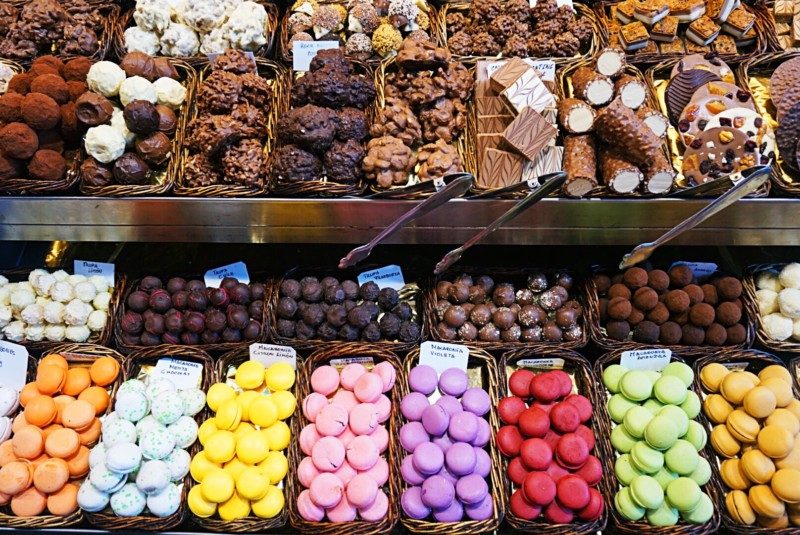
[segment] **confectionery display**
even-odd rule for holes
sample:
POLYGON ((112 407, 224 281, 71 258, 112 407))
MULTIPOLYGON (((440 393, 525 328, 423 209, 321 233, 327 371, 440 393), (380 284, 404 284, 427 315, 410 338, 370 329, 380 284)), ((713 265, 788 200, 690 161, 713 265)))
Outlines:
POLYGON ((52 273, 42 269, 37 269, 30 272, 25 280, 10 283, 7 278, 0 275, 0 339, 18 343, 39 342, 60 342, 64 341, 77 342, 96 341, 106 328, 114 290, 103 276, 70 275, 61 269, 52 273))
POLYGON ((703 488, 711 480, 712 472, 709 461, 699 454, 705 446, 708 438, 704 427, 695 420, 701 409, 700 397, 691 389, 694 378, 692 368, 682 362, 672 361, 659 371, 628 369, 619 364, 610 364, 602 371, 602 381, 610 396, 605 407, 614 425, 609 438, 616 454, 614 472, 619 488, 613 498, 613 506, 621 522, 646 522, 653 526, 672 526, 682 522, 693 524, 704 524, 712 518, 715 505, 703 488))
POLYGON ((90 473, 91 458, 90 449, 98 442, 101 432, 100 416, 104 415, 109 405, 109 392, 115 385, 120 369, 119 363, 112 357, 100 357, 89 365, 70 363, 61 354, 49 354, 40 359, 36 372, 35 380, 27 384, 19 393, 7 387, 0 388, 2 408, 3 441, 0 445, 0 490, 5 505, 9 505, 11 514, 18 517, 35 517, 40 515, 69 516, 78 511, 80 490, 81 480, 90 473), (21 409, 12 422, 9 418, 21 405, 21 409))
POLYGON ((187 96, 187 89, 174 65, 164 58, 153 58, 141 52, 130 52, 117 63, 110 61, 101 61, 91 65, 86 76, 87 90, 75 100, 74 112, 79 127, 85 130, 83 146, 87 156, 81 165, 81 178, 83 185, 93 187, 113 185, 142 185, 151 181, 151 173, 165 168, 173 155, 173 145, 180 113, 187 96))
POLYGON ((469 10, 446 9, 445 13, 446 45, 451 52, 460 56, 494 56, 543 58, 548 57, 569 58, 585 53, 595 37, 592 23, 587 16, 579 16, 572 2, 558 2, 554 0, 542 0, 530 3, 524 0, 512 0, 508 2, 490 0, 470 3, 469 10))
POLYGON ((623 342, 629 341, 649 345, 654 344, 696 346, 718 346, 743 344, 748 340, 747 325, 748 318, 741 300, 742 284, 736 277, 716 275, 706 282, 697 279, 690 265, 676 264, 667 271, 634 267, 610 277, 605 274, 596 274, 592 280, 599 299, 599 308, 595 312, 604 336, 611 340, 623 342))
POLYGON ((155 346, 161 344, 202 345, 259 341, 262 335, 264 310, 265 286, 260 283, 245 284, 232 277, 224 278, 218 288, 207 287, 202 280, 177 277, 166 279, 166 283, 154 276, 146 276, 127 295, 117 320, 116 338, 118 343, 125 346, 155 346))
POLYGON ((217 185, 239 186, 258 189, 263 187, 267 176, 267 156, 264 152, 264 145, 269 132, 269 119, 273 102, 273 91, 270 81, 259 75, 257 62, 240 51, 228 49, 212 61, 196 92, 195 108, 196 114, 187 126, 186 145, 190 152, 184 161, 183 185, 190 188, 217 185))
POLYGON ((299 280, 285 279, 281 282, 273 304, 276 321, 273 325, 276 335, 283 339, 303 341, 309 340, 354 342, 361 341, 373 343, 383 341, 410 343, 419 340, 421 333, 413 303, 404 298, 393 288, 381 288, 374 282, 370 281, 359 286, 357 282, 346 279, 340 280, 330 276, 320 279, 310 275, 299 280))
POLYGON ((778 271, 768 270, 757 273, 755 277, 756 290, 755 297, 759 315, 759 322, 769 339, 779 342, 788 341, 796 342, 800 340, 800 264, 791 262, 778 271))
POLYGON ((580 342, 583 338, 583 306, 569 293, 573 286, 573 278, 569 273, 561 272, 548 276, 541 272, 534 272, 516 282, 509 282, 512 277, 495 279, 487 275, 475 276, 463 274, 450 281, 440 279, 429 292, 430 306, 435 303, 434 314, 429 325, 434 339, 445 341, 486 342, 495 343, 534 342, 580 342))
POLYGON ((459 522, 463 520, 487 520, 495 514, 489 478, 492 462, 487 450, 492 432, 487 418, 492 406, 489 393, 479 387, 470 387, 467 373, 459 368, 449 368, 439 375, 430 365, 416 365, 408 375, 410 391, 401 401, 401 411, 405 422, 399 432, 400 444, 405 452, 399 469, 406 487, 401 496, 401 506, 406 517, 417 520, 429 520, 437 522, 459 522))
POLYGON ((213 0, 200 0, 184 4, 158 0, 136 0, 132 14, 133 24, 124 30, 123 40, 126 52, 137 51, 153 56, 158 55, 177 57, 186 57, 200 55, 219 54, 230 48, 255 52, 266 46, 270 38, 268 27, 269 12, 261 3, 249 0, 235 0, 221 3, 213 0))
POLYGON ((315 0, 296 0, 286 12, 282 30, 286 43, 283 55, 290 58, 293 52, 294 43, 308 41, 334 41, 349 56, 362 61, 385 58, 395 55, 400 49, 404 38, 409 37, 415 40, 428 40, 432 37, 431 19, 438 17, 425 0, 359 0, 341 3, 326 3, 315 0))
POLYGON ((390 508, 388 483, 390 472, 388 449, 390 438, 386 423, 392 414, 392 401, 387 395, 394 387, 397 371, 390 362, 382 362, 368 368, 359 362, 353 362, 339 369, 329 365, 317 367, 310 376, 311 392, 303 399, 302 410, 308 424, 303 427, 299 436, 299 444, 303 455, 296 469, 296 476, 301 488, 294 506, 301 518, 309 523, 379 522, 385 519, 390 508))
POLYGON ((512 493, 509 502, 509 513, 520 519, 531 521, 539 519, 548 524, 591 523, 601 517, 605 508, 604 498, 597 487, 602 478, 605 467, 596 454, 599 449, 594 430, 589 426, 593 415, 592 402, 576 392, 571 378, 564 370, 554 370, 538 373, 526 368, 519 368, 508 377, 510 395, 499 402, 498 411, 502 424, 495 437, 500 450, 508 460, 507 475, 512 484, 512 493))
POLYGON ((285 422, 295 413, 296 400, 292 392, 295 380, 295 370, 286 362, 275 363, 266 368, 259 362, 251 360, 241 363, 236 369, 233 385, 223 382, 212 385, 205 399, 214 416, 204 421, 198 431, 198 437, 203 449, 194 454, 190 466, 191 476, 196 483, 189 492, 187 500, 192 513, 201 518, 217 516, 223 520, 243 519, 250 516, 267 519, 277 516, 285 508, 282 484, 289 467, 285 452, 292 438, 290 426, 285 422))
POLYGON ((746 370, 729 369, 721 363, 713 362, 703 366, 700 372, 700 381, 706 394, 703 404, 704 413, 713 426, 710 436, 710 444, 719 457, 719 474, 724 485, 726 514, 736 523, 777 529, 800 525, 799 509, 800 493, 797 483, 800 479, 800 443, 797 438, 800 427, 800 403, 793 392, 791 374, 782 364, 767 365, 756 374, 746 370))
POLYGON ((194 418, 205 406, 205 393, 197 388, 178 389, 170 379, 148 375, 144 380, 130 379, 121 384, 115 395, 113 412, 106 416, 102 423, 102 439, 88 454, 89 475, 78 490, 77 501, 81 509, 89 513, 111 514, 122 517, 153 516, 163 518, 176 514, 184 499, 181 487, 190 469, 189 449, 197 439, 198 425, 194 418))

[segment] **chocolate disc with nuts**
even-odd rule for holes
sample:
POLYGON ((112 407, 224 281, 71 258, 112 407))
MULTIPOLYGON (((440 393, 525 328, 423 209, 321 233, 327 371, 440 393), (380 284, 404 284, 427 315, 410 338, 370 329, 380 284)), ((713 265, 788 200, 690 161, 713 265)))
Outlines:
POLYGON ((689 145, 684 153, 682 171, 687 180, 694 186, 752 166, 758 162, 760 157, 755 141, 749 139, 745 133, 732 127, 720 127, 708 129, 698 134, 689 145))
POLYGON ((738 107, 745 107, 755 110, 752 99, 748 99, 743 102, 735 97, 730 98, 726 95, 712 95, 700 99, 693 97, 684 109, 680 116, 678 123, 678 130, 682 137, 684 143, 687 147, 697 135, 701 131, 706 129, 710 120, 716 115, 727 110, 738 107))

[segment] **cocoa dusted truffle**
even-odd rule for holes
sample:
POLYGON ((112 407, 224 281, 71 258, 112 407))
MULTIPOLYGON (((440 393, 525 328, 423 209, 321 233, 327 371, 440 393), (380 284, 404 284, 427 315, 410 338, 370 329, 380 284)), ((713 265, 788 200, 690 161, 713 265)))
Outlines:
POLYGON ((639 267, 633 267, 628 269, 627 269, 623 275, 623 281, 628 287, 634 290, 646 286, 648 282, 648 276, 647 271, 639 267))
POLYGON ((706 329, 704 344, 715 346, 720 346, 724 345, 727 339, 727 329, 718 323, 713 323, 706 329))
POLYGON ((638 308, 633 308, 631 312, 626 321, 633 327, 637 325, 645 319, 644 313, 637 309, 638 308))
MULTIPOLYGON (((722 302, 716 309, 716 321, 726 328, 732 326, 740 321, 742 313, 741 309, 732 302, 722 302)), ((709 308, 711 308, 709 304, 709 308)))
POLYGON ((715 318, 715 312, 713 307, 705 303, 700 303, 693 305, 689 311, 689 320, 695 325, 699 327, 707 327, 713 323, 715 318))
POLYGON ((691 345, 693 346, 702 345, 705 339, 705 331, 701 328, 688 323, 682 326, 682 343, 685 345, 691 345))
POLYGON ((9 123, 21 121, 21 116, 20 111, 24 96, 18 93, 8 92, 0 96, 0 123, 9 123))
POLYGON ((70 100, 70 95, 68 87, 64 79, 60 76, 56 74, 44 74, 36 77, 31 83, 30 90, 32 92, 45 94, 54 100, 57 104, 64 104, 70 100))
POLYGON ((160 132, 155 132, 147 136, 141 137, 137 137, 135 144, 136 152, 141 156, 144 161, 150 165, 157 166, 163 165, 170 158, 172 147, 172 143, 164 133, 160 132))
POLYGON ((716 306, 718 302, 718 295, 716 287, 712 284, 705 284, 701 286, 703 293, 703 302, 711 305, 716 306))
POLYGON ((611 280, 609 276, 605 274, 600 273, 593 275, 593 281, 595 286, 598 293, 602 295, 607 293, 611 285, 611 280))
POLYGON ((67 86, 69 93, 70 97, 70 101, 74 101, 78 99, 83 94, 88 91, 88 87, 85 82, 77 81, 68 81, 67 86))
POLYGON ((127 127, 130 131, 140 135, 148 135, 158 130, 160 122, 160 116, 158 111, 155 106, 151 102, 144 100, 135 100, 128 103, 123 110, 123 116, 127 127))
POLYGON ((631 299, 632 294, 629 288, 625 285, 621 283, 616 283, 611 286, 608 291, 607 295, 609 299, 620 297, 626 299, 631 299))
POLYGON ((78 57, 68 61, 64 66, 63 76, 66 81, 74 81, 85 82, 88 72, 92 65, 92 61, 88 58, 84 57, 78 57))
POLYGON ((633 305, 643 312, 646 312, 654 308, 658 303, 658 294, 651 288, 645 287, 638 288, 633 296, 633 305))
POLYGON ((9 123, 0 130, 0 151, 9 157, 24 160, 31 158, 38 148, 38 138, 34 130, 24 123, 9 123))
POLYGON ((714 283, 719 296, 723 299, 732 300, 739 298, 742 292, 742 285, 740 281, 733 277, 724 277, 719 279, 714 283))
POLYGON ((737 324, 731 326, 726 329, 727 335, 727 342, 732 345, 743 344, 747 339, 747 335, 746 328, 742 325, 737 323, 737 324))
POLYGON ((694 279, 694 275, 690 267, 683 265, 673 266, 669 271, 669 275, 670 283, 673 288, 682 288, 692 283, 694 279))
POLYGON ((0 153, 0 180, 6 180, 21 177, 25 169, 24 162, 8 157, 0 153))
POLYGON ((630 301, 621 297, 614 297, 609 302, 607 311, 608 317, 619 321, 627 319, 630 314, 632 309, 630 301))
POLYGON ((674 322, 669 321, 664 323, 660 327, 659 341, 664 344, 671 345, 679 344, 682 338, 683 334, 681 326, 674 322))
POLYGON ((675 313, 680 313, 689 309, 690 301, 688 294, 682 290, 672 290, 667 293, 664 302, 668 310, 675 313))
POLYGON ((663 292, 669 288, 670 280, 669 275, 664 271, 659 269, 655 269, 648 272, 648 285, 657 292, 663 292))
POLYGON ((36 152, 28 164, 28 173, 31 178, 46 181, 57 181, 64 177, 67 167, 66 161, 60 153, 53 150, 43 149, 36 152))
POLYGON ((79 121, 85 125, 91 127, 109 123, 113 114, 114 108, 111 102, 105 97, 97 93, 91 92, 86 92, 78 98, 75 104, 75 112, 79 121))
POLYGON ((177 118, 175 112, 167 106, 160 104, 155 106, 159 116, 158 130, 170 136, 174 135, 177 128, 177 118))
POLYGON ((46 130, 54 128, 58 125, 61 115, 59 105, 50 97, 44 94, 29 92, 25 97, 21 105, 20 112, 23 119, 31 128, 38 130, 46 130))
POLYGON ((652 322, 648 321, 641 321, 635 328, 633 334, 633 339, 638 342, 646 344, 652 344, 658 341, 660 334, 660 330, 659 326, 652 322))
POLYGON ((131 185, 142 184, 146 181, 149 170, 148 166, 136 153, 125 153, 113 163, 113 174, 116 181, 121 184, 131 185))

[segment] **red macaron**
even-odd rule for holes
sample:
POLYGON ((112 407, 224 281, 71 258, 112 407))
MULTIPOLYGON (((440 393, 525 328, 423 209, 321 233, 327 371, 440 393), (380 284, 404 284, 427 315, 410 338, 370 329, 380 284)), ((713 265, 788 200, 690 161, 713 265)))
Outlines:
POLYGON ((577 516, 582 520, 588 522, 596 520, 602 515, 604 508, 604 502, 601 493, 593 488, 589 488, 590 498, 589 503, 584 508, 577 512, 577 516))
POLYGON ((569 395, 572 391, 573 385, 572 381, 570 377, 567 373, 562 370, 555 370, 548 372, 557 378, 561 387, 560 393, 559 397, 565 397, 569 395))
POLYGON ((526 520, 533 520, 541 514, 542 507, 529 503, 525 498, 522 489, 517 489, 511 496, 509 505, 511 513, 517 517, 526 520))
POLYGON ((592 404, 585 396, 578 394, 571 394, 565 398, 565 402, 572 404, 578 411, 581 423, 584 423, 591 419, 593 410, 592 404))
POLYGON ((498 447, 503 454, 509 457, 513 457, 520 454, 520 447, 523 441, 523 438, 516 426, 510 425, 506 425, 499 429, 496 435, 496 442, 498 447))
POLYGON ((521 457, 516 457, 510 461, 508 465, 507 472, 510 480, 517 486, 521 486, 525 478, 529 472, 522 461, 521 457))
POLYGON ((500 418, 505 424, 514 425, 518 424, 521 414, 527 410, 527 407, 525 403, 521 398, 514 396, 510 396, 500 400, 498 407, 498 414, 500 418))
POLYGON ((551 420, 543 410, 537 407, 533 406, 524 411, 519 417, 518 425, 522 434, 527 437, 534 437, 543 438, 550 429, 551 420))
POLYGON ((580 469, 575 472, 575 475, 581 477, 590 486, 594 486, 601 480, 603 471, 601 462, 596 456, 590 455, 587 460, 580 469))
POLYGON ((574 432, 580 424, 580 416, 578 411, 572 404, 565 402, 559 402, 552 407, 550 414, 550 420, 553 428, 559 432, 564 433, 574 432))
POLYGON ((563 507, 558 502, 554 501, 548 505, 544 512, 544 516, 547 521, 553 524, 568 524, 572 522, 574 515, 572 511, 563 507))
POLYGON ((595 445, 595 434, 590 428, 585 425, 580 425, 574 432, 582 438, 584 439, 588 446, 590 451, 594 449, 595 445))
POLYGON ((549 415, 555 403, 542 403, 537 401, 537 402, 532 403, 531 406, 536 407, 542 410, 547 414, 549 415))
POLYGON ((562 383, 558 375, 554 375, 553 372, 545 372, 534 377, 530 384, 530 394, 539 401, 546 403, 552 402, 561 396, 562 383))
POLYGON ((526 398, 530 396, 530 384, 535 375, 532 371, 525 369, 517 369, 509 378, 509 388, 512 394, 521 398, 526 398))
POLYGON ((525 467, 531 470, 546 470, 552 461, 553 457, 553 452, 549 445, 542 439, 536 438, 533 438, 523 441, 519 449, 520 456, 525 467))
POLYGON ((555 451, 558 443, 562 435, 559 433, 551 429, 545 436, 544 439, 546 441, 553 451, 555 451))
POLYGON ((534 505, 545 506, 553 502, 557 492, 555 482, 544 472, 530 472, 525 479, 522 488, 525 497, 528 502, 534 505))
POLYGON ((581 477, 572 474, 562 477, 557 483, 557 498, 560 504, 566 508, 573 510, 580 509, 588 505, 590 499, 589 486, 581 477))
POLYGON ((558 462, 567 469, 576 470, 582 467, 589 457, 589 449, 584 439, 574 433, 569 433, 562 436, 559 440, 555 451, 558 462))
POLYGON ((563 477, 570 474, 570 472, 564 468, 559 465, 559 464, 555 462, 550 464, 546 470, 546 473, 551 476, 551 477, 556 483, 563 477))

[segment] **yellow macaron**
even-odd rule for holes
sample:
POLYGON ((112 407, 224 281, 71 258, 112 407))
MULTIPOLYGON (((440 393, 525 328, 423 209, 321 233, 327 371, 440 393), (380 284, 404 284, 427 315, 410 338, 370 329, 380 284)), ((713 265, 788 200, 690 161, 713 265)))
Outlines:
POLYGON ((703 385, 708 391, 715 393, 719 391, 720 385, 725 377, 730 373, 730 370, 720 363, 712 363, 703 367, 700 373, 700 378, 703 385))
POLYGON ((740 466, 743 472, 750 481, 756 484, 768 484, 775 473, 775 466, 771 459, 758 449, 753 449, 744 453, 740 460, 740 466))
POLYGON ((748 496, 748 500, 754 512, 759 515, 771 518, 776 518, 782 516, 785 512, 785 503, 777 497, 768 485, 755 485, 749 489, 748 496))
POLYGON ((791 386, 792 380, 791 374, 788 369, 780 365, 770 365, 761 370, 758 375, 759 378, 762 382, 770 378, 779 378, 791 386))
POLYGON ((757 441, 759 449, 768 456, 774 459, 780 459, 787 456, 793 448, 795 442, 794 437, 788 430, 777 425, 766 425, 759 433, 757 441))
POLYGON ((725 376, 720 385, 720 392, 732 405, 741 405, 745 396, 755 385, 755 383, 752 375, 739 371, 734 371, 725 376))
POLYGON ((706 415, 714 424, 722 424, 726 423, 728 417, 734 409, 732 405, 720 394, 712 394, 705 398, 703 404, 703 408, 706 415))
POLYGON ((758 386, 749 390, 745 395, 743 399, 743 407, 746 412, 755 418, 765 418, 774 411, 777 406, 777 400, 775 395, 772 390, 764 386, 758 386))
POLYGON ((726 507, 731 517, 739 524, 750 525, 754 524, 756 520, 756 516, 749 502, 748 496, 744 491, 738 490, 732 490, 726 497, 726 507))
POLYGON ((725 425, 717 425, 712 430, 709 440, 717 453, 726 458, 731 458, 738 454, 741 448, 741 444, 733 437, 725 425))
POLYGON ((740 460, 736 458, 724 460, 720 466, 720 473, 724 483, 732 490, 746 490, 751 486, 751 482, 743 472, 741 468, 740 460))
POLYGON ((744 443, 751 443, 755 442, 760 430, 760 425, 757 420, 742 409, 735 409, 728 417, 726 424, 728 430, 735 439, 744 443))

